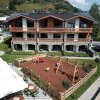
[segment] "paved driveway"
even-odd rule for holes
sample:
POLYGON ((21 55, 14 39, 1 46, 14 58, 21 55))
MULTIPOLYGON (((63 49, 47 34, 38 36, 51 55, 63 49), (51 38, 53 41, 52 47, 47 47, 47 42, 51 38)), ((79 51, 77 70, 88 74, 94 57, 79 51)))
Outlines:
MULTIPOLYGON (((83 95, 79 97, 79 99, 77 100, 91 100, 97 91, 100 87, 100 77, 85 91, 85 93, 83 93, 83 95)), ((100 100, 99 98, 98 100, 100 100)))

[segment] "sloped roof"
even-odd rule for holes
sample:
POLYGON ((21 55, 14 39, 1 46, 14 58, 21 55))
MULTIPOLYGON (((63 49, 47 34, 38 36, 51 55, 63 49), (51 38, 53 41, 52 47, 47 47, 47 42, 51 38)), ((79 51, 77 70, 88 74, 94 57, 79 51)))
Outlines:
POLYGON ((78 17, 82 17, 87 19, 91 21, 95 21, 91 15, 87 13, 39 13, 33 12, 35 13, 18 13, 11 15, 11 17, 7 20, 11 20, 17 17, 21 16, 29 18, 36 20, 40 19, 44 17, 50 16, 58 18, 63 20, 67 20, 71 18, 78 17))

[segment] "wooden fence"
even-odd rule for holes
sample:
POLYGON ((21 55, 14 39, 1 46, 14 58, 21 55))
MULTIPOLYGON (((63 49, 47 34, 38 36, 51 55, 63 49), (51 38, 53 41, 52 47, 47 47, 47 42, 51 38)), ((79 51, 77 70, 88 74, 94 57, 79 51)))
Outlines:
MULTIPOLYGON (((69 89, 64 92, 60 92, 60 94, 52 85, 48 84, 45 84, 41 79, 40 81, 40 76, 38 76, 34 73, 33 72, 28 70, 25 74, 26 75, 28 75, 34 82, 34 77, 38 82, 39 84, 38 85, 43 89, 49 93, 49 95, 51 95, 52 96, 54 100, 65 100, 65 98, 67 98, 69 96, 77 89, 84 83, 94 74, 96 73, 97 69, 97 67, 95 67, 95 68, 90 71, 92 72, 87 73, 87 75, 85 77, 80 79, 80 81, 79 81, 75 84, 72 85, 69 89)), ((20 65, 20 62, 26 61, 32 59, 32 57, 24 59, 20 59, 16 60, 14 64, 18 66, 18 67, 22 67, 20 65)))
POLYGON ((85 76, 85 77, 80 79, 80 81, 75 84, 69 88, 69 89, 62 93, 60 93, 60 100, 65 100, 65 98, 67 98, 69 96, 77 89, 84 83, 94 74, 96 73, 97 69, 97 67, 93 68, 95 69, 91 69, 93 70, 85 76))

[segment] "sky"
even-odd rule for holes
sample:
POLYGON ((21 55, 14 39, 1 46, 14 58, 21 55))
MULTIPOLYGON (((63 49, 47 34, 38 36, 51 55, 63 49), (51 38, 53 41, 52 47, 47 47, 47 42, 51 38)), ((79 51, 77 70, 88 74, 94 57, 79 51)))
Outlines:
POLYGON ((88 11, 90 8, 92 4, 96 2, 98 4, 100 4, 100 0, 66 0, 68 1, 74 6, 81 9, 85 11, 88 11))

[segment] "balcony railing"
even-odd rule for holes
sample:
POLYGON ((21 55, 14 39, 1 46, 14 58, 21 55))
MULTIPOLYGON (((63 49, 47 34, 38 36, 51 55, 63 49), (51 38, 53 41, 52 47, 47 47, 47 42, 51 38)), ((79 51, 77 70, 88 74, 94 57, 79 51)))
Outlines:
MULTIPOLYGON (((72 33, 70 32, 74 33, 72 32, 76 33, 74 32, 79 33, 92 33, 92 30, 94 29, 90 28, 39 28, 38 31, 40 33, 48 33, 46 32, 53 33, 62 33, 60 32, 67 33, 65 32, 72 33)), ((10 31, 13 32, 37 32, 37 29, 32 27, 23 28, 21 27, 10 27, 10 31)))
POLYGON ((11 32, 36 32, 36 28, 30 27, 25 28, 19 27, 11 27, 9 28, 11 32))
POLYGON ((90 42, 90 39, 86 38, 80 38, 76 39, 72 38, 69 38, 65 39, 65 42, 68 42, 66 41, 71 42, 71 41, 74 42, 90 42))
MULTIPOLYGON (((62 38, 54 38, 56 39, 52 38, 54 39, 44 38, 39 38, 38 37, 37 42, 63 42, 63 40, 62 38)), ((66 38, 68 39, 64 39, 65 42, 90 42, 90 39, 84 38, 78 38, 78 40, 76 40, 73 38, 66 38)), ((16 37, 12 37, 12 40, 15 41, 34 41, 35 43, 36 39, 37 38, 30 38, 16 37)))
POLYGON ((58 32, 56 33, 61 32, 73 32, 82 33, 80 32, 85 33, 92 33, 93 28, 92 30, 92 28, 39 28, 39 32, 42 32, 40 33, 45 32, 45 33, 48 32, 52 32, 50 33, 54 32, 52 33, 58 32))
POLYGON ((34 38, 29 38, 17 37, 12 37, 12 40, 15 41, 36 41, 36 39, 34 38))
POLYGON ((38 41, 43 42, 61 42, 64 41, 60 38, 56 38, 52 39, 48 38, 38 38, 38 41))

